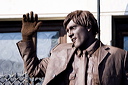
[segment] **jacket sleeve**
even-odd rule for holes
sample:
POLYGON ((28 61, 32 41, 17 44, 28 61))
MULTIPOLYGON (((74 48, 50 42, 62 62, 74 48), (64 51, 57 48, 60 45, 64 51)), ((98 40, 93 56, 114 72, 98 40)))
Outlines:
POLYGON ((125 74, 124 79, 124 85, 128 85, 128 51, 126 51, 124 62, 124 69, 125 67, 124 76, 125 74))
POLYGON ((27 72, 30 77, 44 77, 45 75, 46 69, 48 64, 49 58, 50 57, 46 58, 40 60, 37 58, 36 51, 34 48, 33 42, 32 41, 24 42, 21 41, 17 43, 17 44, 19 51, 24 63, 24 68, 26 73, 27 72))

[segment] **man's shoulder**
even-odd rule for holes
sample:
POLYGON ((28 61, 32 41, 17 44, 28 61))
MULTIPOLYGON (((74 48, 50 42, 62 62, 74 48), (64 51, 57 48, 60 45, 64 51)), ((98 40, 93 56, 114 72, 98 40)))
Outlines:
POLYGON ((107 45, 102 46, 106 49, 104 50, 109 50, 107 51, 114 53, 112 52, 117 53, 125 53, 126 51, 125 50, 114 46, 108 45, 107 45))
POLYGON ((72 43, 62 43, 64 44, 59 44, 55 46, 52 50, 55 50, 53 51, 58 50, 71 49, 72 47, 72 43))

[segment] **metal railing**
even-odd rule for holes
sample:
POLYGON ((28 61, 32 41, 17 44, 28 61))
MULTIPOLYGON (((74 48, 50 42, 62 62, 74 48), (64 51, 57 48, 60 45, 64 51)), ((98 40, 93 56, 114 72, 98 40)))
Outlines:
POLYGON ((43 79, 44 78, 29 78, 27 74, 26 73, 24 74, 20 74, 16 73, 11 75, 10 74, 8 75, 4 75, 0 76, 0 85, 42 85, 43 79))

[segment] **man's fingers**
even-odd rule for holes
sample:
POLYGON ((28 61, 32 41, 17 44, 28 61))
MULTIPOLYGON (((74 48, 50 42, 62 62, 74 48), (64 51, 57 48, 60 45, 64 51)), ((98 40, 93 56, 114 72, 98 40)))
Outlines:
POLYGON ((22 20, 22 22, 26 22, 27 20, 26 19, 26 15, 24 13, 22 20))
POLYGON ((41 27, 42 23, 41 21, 37 23, 35 27, 37 30, 39 27, 40 25, 41 27))
POLYGON ((39 15, 35 14, 35 21, 38 22, 38 16, 39 15))
POLYGON ((29 21, 30 20, 29 17, 29 13, 27 13, 26 16, 26 20, 29 21))
POLYGON ((33 22, 34 22, 33 10, 32 12, 31 10, 30 15, 30 21, 33 22))
POLYGON ((28 12, 25 16, 25 14, 23 15, 22 22, 38 22, 38 16, 39 15, 35 14, 35 17, 33 11, 31 11, 30 14, 28 12))

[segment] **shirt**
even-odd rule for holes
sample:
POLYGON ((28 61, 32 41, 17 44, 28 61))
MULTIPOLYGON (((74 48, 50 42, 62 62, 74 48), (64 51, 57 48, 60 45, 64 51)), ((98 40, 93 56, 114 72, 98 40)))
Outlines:
POLYGON ((98 70, 98 54, 96 54, 97 52, 95 54, 96 49, 97 50, 99 46, 99 42, 97 39, 94 43, 85 50, 81 52, 82 51, 78 50, 77 51, 74 56, 74 58, 72 64, 73 71, 70 73, 69 78, 69 85, 99 85, 98 70), (85 66, 86 65, 88 66, 85 66))
POLYGON ((98 62, 99 64, 98 57, 98 52, 95 52, 99 50, 97 50, 99 46, 98 44, 100 43, 97 41, 95 42, 88 48, 87 47, 88 57, 87 55, 88 59, 88 63, 87 66, 88 64, 87 68, 88 66, 87 71, 87 76, 86 74, 87 78, 87 85, 99 85, 99 81, 98 70, 98 62))

